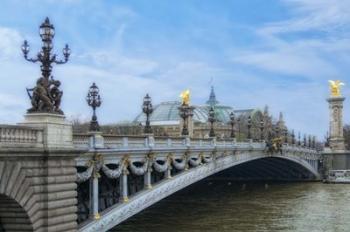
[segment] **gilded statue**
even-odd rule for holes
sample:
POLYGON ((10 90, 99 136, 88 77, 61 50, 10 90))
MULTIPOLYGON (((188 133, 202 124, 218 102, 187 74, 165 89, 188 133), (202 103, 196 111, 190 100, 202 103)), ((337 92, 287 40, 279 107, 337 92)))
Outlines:
POLYGON ((182 105, 189 105, 190 101, 190 92, 187 88, 187 90, 185 90, 182 92, 181 92, 180 96, 182 100, 182 105))
POLYGON ((340 97, 341 95, 340 89, 342 85, 343 86, 346 85, 339 80, 334 80, 336 81, 330 80, 329 81, 331 93, 331 96, 334 97, 340 97))

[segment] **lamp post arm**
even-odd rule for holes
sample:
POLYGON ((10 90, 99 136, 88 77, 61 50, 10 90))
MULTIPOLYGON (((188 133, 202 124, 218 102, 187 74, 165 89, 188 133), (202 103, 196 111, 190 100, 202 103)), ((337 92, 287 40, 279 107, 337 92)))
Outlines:
POLYGON ((40 58, 38 54, 37 58, 28 58, 27 55, 24 55, 25 60, 29 61, 30 62, 36 63, 37 62, 42 60, 40 58))

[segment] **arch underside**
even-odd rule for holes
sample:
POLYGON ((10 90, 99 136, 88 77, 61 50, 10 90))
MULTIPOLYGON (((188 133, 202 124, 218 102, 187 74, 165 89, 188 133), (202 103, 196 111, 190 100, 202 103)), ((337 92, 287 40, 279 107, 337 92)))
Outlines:
POLYGON ((33 231, 32 225, 28 216, 24 209, 14 200, 2 194, 0 194, 0 232, 6 232, 19 231, 24 232, 29 231, 33 231))
POLYGON ((276 180, 300 180, 313 179, 317 178, 317 171, 305 161, 288 157, 282 157, 277 155, 274 157, 262 155, 255 155, 238 160, 231 156, 224 157, 220 158, 215 161, 196 167, 180 173, 170 179, 166 179, 153 186, 151 190, 144 190, 130 198, 129 202, 115 205, 106 210, 101 213, 101 219, 82 223, 79 231, 107 231, 128 218, 168 196, 190 185, 208 177, 240 179, 254 179, 259 180, 263 179, 276 180))
POLYGON ((208 178, 216 179, 239 180, 279 180, 283 181, 308 180, 316 178, 315 174, 310 170, 301 164, 290 160, 291 159, 285 159, 278 157, 268 157, 264 158, 257 159, 237 165, 222 171, 208 178))

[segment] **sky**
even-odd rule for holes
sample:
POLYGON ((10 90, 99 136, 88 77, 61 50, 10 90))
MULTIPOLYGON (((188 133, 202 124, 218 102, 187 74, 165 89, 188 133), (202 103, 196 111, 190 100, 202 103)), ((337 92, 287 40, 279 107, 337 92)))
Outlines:
MULTIPOLYGON (((30 105, 26 89, 34 86, 40 74, 40 66, 24 60, 20 48, 25 38, 31 46, 30 56, 34 56, 39 50, 41 45, 38 28, 47 15, 55 26, 54 51, 61 57, 63 46, 68 43, 72 51, 70 61, 63 65, 54 65, 52 75, 62 82, 63 97, 62 107, 67 118, 78 117, 87 121, 92 111, 84 101, 89 87, 95 81, 100 89, 103 102, 97 113, 101 124, 133 120, 141 111, 142 100, 146 93, 150 94, 154 105, 163 101, 179 100, 179 93, 188 87, 192 93, 191 104, 202 105, 208 99, 211 85, 215 88, 216 95, 221 104, 231 106, 235 109, 262 108, 267 104, 277 119, 279 112, 283 112, 287 126, 303 133, 315 134, 322 140, 328 128, 329 113, 326 99, 329 95, 328 80, 340 79, 344 82, 343 95, 348 98, 350 90, 350 0, 223 0, 219 1, 203 0, 131 0, 125 1, 109 0, 1 0, 0 16, 0 120, 2 124, 20 122, 30 105)), ((349 99, 345 99, 344 108, 344 122, 350 124, 349 99)))

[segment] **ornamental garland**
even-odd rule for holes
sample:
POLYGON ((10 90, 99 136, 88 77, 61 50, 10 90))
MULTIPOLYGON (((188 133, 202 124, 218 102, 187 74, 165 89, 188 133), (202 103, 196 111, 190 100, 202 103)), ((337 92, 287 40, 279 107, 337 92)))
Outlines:
POLYGON ((186 164, 186 158, 184 157, 179 163, 176 158, 172 158, 172 163, 177 170, 183 170, 185 168, 186 164))
POLYGON ((123 163, 120 163, 117 169, 111 169, 106 166, 107 165, 102 165, 102 168, 101 168, 104 173, 108 178, 115 179, 119 178, 119 177, 121 174, 123 170, 124 165, 124 161, 123 163))
POLYGON ((149 162, 147 157, 145 161, 142 166, 143 167, 138 167, 132 162, 129 163, 129 165, 131 172, 135 175, 143 175, 147 170, 149 165, 148 164, 149 162))
POLYGON ((208 157, 203 156, 203 161, 206 163, 208 163, 212 161, 213 159, 214 158, 210 156, 208 157))
POLYGON ((82 183, 89 179, 91 177, 94 167, 95 166, 91 166, 89 167, 88 167, 86 171, 79 173, 77 173, 77 183, 82 183))
POLYGON ((189 161, 190 165, 195 167, 199 165, 201 162, 201 157, 200 156, 197 158, 190 158, 189 161))
POLYGON ((169 163, 168 159, 166 160, 165 160, 164 164, 160 164, 156 161, 158 160, 154 160, 153 166, 154 168, 157 172, 161 172, 161 173, 166 171, 168 169, 169 163))

